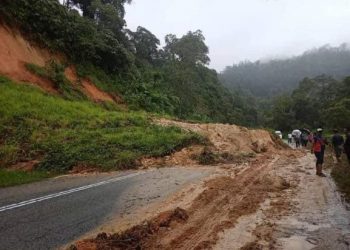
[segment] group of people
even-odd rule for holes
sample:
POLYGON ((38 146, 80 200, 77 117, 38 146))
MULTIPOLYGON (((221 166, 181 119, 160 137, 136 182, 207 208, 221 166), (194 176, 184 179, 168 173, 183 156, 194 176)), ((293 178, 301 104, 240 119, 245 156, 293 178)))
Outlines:
MULTIPOLYGON (((319 128, 314 136, 313 135, 312 153, 314 153, 316 157, 316 173, 318 176, 325 177, 324 173, 322 172, 322 168, 324 161, 324 155, 326 144, 328 144, 328 142, 323 136, 323 129, 319 128)), ((345 138, 341 135, 337 129, 334 129, 334 133, 331 139, 331 144, 333 148, 337 161, 340 162, 341 160, 341 156, 343 152, 346 154, 350 166, 350 131, 348 128, 345 132, 345 138)))
POLYGON ((296 148, 304 147, 308 147, 307 146, 309 142, 311 143, 313 139, 312 134, 311 132, 305 129, 303 130, 295 129, 292 133, 288 134, 288 144, 290 144, 290 145, 294 144, 296 148))
MULTIPOLYGON (((323 137, 323 129, 318 127, 317 132, 313 133, 307 130, 295 130, 290 134, 288 134, 288 144, 295 144, 295 148, 307 147, 308 143, 312 143, 312 147, 311 152, 315 155, 316 159, 316 175, 323 177, 326 177, 322 171, 322 167, 324 162, 324 156, 326 145, 330 143, 323 137)), ((340 162, 341 160, 342 153, 345 153, 350 166, 350 129, 345 129, 345 137, 339 133, 340 132, 336 129, 333 130, 334 133, 331 139, 331 145, 334 151, 336 158, 337 162, 340 162)))

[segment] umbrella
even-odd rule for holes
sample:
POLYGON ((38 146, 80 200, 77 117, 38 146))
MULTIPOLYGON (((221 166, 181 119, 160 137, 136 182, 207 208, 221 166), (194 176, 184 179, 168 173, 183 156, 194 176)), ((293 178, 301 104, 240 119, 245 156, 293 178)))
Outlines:
POLYGON ((292 135, 296 137, 300 137, 301 133, 302 132, 298 129, 296 129, 292 131, 292 135))
POLYGON ((308 129, 304 128, 303 128, 299 130, 302 132, 305 132, 309 134, 312 132, 308 129))

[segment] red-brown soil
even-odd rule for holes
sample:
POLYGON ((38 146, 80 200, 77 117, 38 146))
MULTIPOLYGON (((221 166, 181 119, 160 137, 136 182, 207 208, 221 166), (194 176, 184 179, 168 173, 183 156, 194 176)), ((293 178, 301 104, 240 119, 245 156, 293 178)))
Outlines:
POLYGON ((31 44, 31 43, 24 39, 22 35, 18 31, 10 29, 8 27, 0 25, 0 74, 4 75, 14 80, 21 82, 25 82, 37 85, 42 88, 46 91, 53 93, 57 93, 56 89, 55 89, 53 84, 48 80, 37 76, 27 70, 25 66, 26 63, 31 63, 35 64, 39 66, 45 66, 46 62, 52 59, 56 59, 58 57, 51 54, 48 50, 40 48, 31 44))
POLYGON ((90 79, 86 78, 79 78, 74 67, 70 66, 65 69, 65 74, 68 80, 73 84, 74 84, 78 85, 86 96, 87 96, 92 100, 96 102, 104 101, 108 101, 118 103, 120 104, 124 102, 123 101, 121 97, 116 94, 110 94, 103 91, 96 87, 90 79))
MULTIPOLYGON (((63 55, 53 54, 49 50, 40 47, 30 42, 18 31, 10 28, 6 26, 0 25, 0 74, 8 77, 18 82, 23 82, 36 85, 48 92, 58 94, 59 92, 55 87, 55 85, 49 79, 38 76, 28 70, 25 65, 29 63, 44 67, 49 61, 53 60, 61 62, 65 60, 63 55)), ((105 101, 115 102, 119 104, 124 103, 122 99, 117 93, 112 94, 106 93, 95 86, 91 80, 86 78, 82 79, 79 79, 73 66, 71 66, 65 69, 65 74, 68 80, 73 84, 78 84, 78 86, 87 97, 96 102, 105 101)))

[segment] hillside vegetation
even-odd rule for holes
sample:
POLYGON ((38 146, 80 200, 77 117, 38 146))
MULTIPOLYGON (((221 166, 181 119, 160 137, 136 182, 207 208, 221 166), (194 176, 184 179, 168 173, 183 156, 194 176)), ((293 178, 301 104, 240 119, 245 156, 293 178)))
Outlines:
POLYGON ((104 170, 128 168, 136 166, 136 161, 142 157, 151 156, 160 156, 168 154, 174 150, 195 142, 199 142, 200 138, 196 135, 174 127, 162 127, 153 125, 149 122, 147 114, 140 112, 108 110, 96 104, 86 101, 70 101, 43 92, 35 87, 15 84, 8 79, 1 77, 0 82, 0 137, 0 167, 8 167, 20 162, 27 162, 33 160, 38 160, 37 170, 47 170, 55 172, 64 172, 70 170, 74 167, 92 167, 104 170))
POLYGON ((14 29, 19 29, 29 39, 34 43, 59 54, 64 54, 69 62, 61 62, 75 65, 79 76, 91 79, 98 87, 107 92, 120 94, 131 109, 166 114, 184 119, 235 123, 243 125, 250 125, 254 123, 254 118, 245 102, 232 94, 219 82, 217 73, 206 66, 210 60, 208 56, 209 49, 205 43, 205 38, 200 30, 190 31, 181 37, 170 34, 165 37, 165 46, 161 48, 159 39, 144 27, 138 27, 136 31, 127 30, 124 18, 125 12, 124 5, 132 1, 90 0, 67 0, 63 6, 56 0, 37 1, 33 0, 3 0, 0 9, 0 15, 2 22, 14 29), (75 9, 80 9, 81 14, 75 9))
POLYGON ((291 93, 305 77, 313 78, 323 74, 331 76, 336 79, 340 80, 349 75, 350 75, 350 51, 346 44, 336 47, 325 46, 320 48, 307 51, 303 55, 285 59, 276 59, 263 62, 259 61, 255 62, 244 62, 237 65, 229 66, 221 73, 220 78, 225 86, 231 89, 239 89, 246 91, 259 98, 267 98, 282 94, 291 93))

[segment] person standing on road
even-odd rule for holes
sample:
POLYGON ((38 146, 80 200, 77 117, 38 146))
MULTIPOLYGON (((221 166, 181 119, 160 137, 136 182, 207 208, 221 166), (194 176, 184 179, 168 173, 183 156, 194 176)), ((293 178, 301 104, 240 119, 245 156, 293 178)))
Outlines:
POLYGON ((326 142, 322 135, 322 128, 318 128, 317 131, 317 132, 313 139, 313 143, 312 150, 311 152, 315 154, 316 158, 316 175, 320 176, 321 177, 326 177, 326 176, 322 171, 322 167, 324 162, 324 158, 325 146, 326 142))
POLYGON ((295 142, 295 147, 298 148, 300 147, 300 141, 301 135, 301 131, 297 129, 296 129, 292 131, 292 136, 295 142))
POLYGON ((346 129, 346 137, 344 145, 344 152, 346 155, 348 159, 349 164, 350 166, 350 129, 348 129, 350 128, 346 129))
POLYGON ((292 144, 292 134, 288 134, 288 144, 292 144))
POLYGON ((332 144, 334 152, 336 156, 337 162, 339 163, 341 161, 342 147, 344 143, 344 139, 342 135, 339 134, 337 129, 335 129, 333 130, 334 134, 332 137, 332 144))
POLYGON ((301 142, 303 147, 307 147, 308 141, 308 134, 305 132, 303 132, 301 136, 301 142))
POLYGON ((300 143, 301 139, 300 141, 300 136, 295 136, 294 140, 295 138, 295 144, 296 148, 299 148, 300 147, 300 143))

